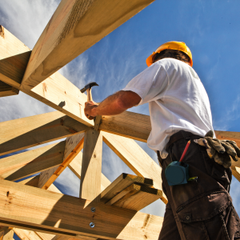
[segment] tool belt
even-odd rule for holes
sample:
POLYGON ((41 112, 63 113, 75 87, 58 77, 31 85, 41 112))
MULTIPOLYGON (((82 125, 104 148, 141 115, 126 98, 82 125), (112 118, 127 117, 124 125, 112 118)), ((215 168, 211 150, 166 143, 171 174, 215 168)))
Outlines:
POLYGON ((168 150, 171 145, 175 142, 181 139, 191 140, 201 138, 203 137, 189 132, 183 131, 185 130, 181 130, 171 136, 169 141, 166 146, 166 150, 168 150))
MULTIPOLYGON (((183 159, 178 159, 177 161, 173 161, 169 164, 165 170, 165 174, 169 185, 172 186, 174 185, 185 184, 192 180, 197 180, 197 177, 191 178, 189 178, 189 172, 188 168, 189 168, 188 164, 182 163, 181 160, 183 159)), ((168 151, 172 144, 173 144, 179 140, 184 139, 187 141, 195 139, 201 138, 201 136, 187 132, 183 130, 181 130, 171 136, 169 141, 167 145, 166 146, 166 150, 168 151)), ((158 157, 161 167, 162 165, 163 159, 161 159, 160 154, 158 151, 158 157)))

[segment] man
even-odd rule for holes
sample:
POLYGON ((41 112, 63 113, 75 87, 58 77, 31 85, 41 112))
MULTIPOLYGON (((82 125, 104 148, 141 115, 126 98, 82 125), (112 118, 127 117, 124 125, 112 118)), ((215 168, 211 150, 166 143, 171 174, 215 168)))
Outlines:
POLYGON ((213 131, 211 110, 208 96, 197 74, 192 67, 193 63, 190 49, 182 42, 167 42, 161 46, 152 54, 146 60, 148 68, 131 80, 124 89, 110 96, 99 104, 92 102, 87 102, 85 106, 85 114, 90 120, 99 115, 113 115, 121 113, 127 109, 140 104, 148 103, 149 107, 152 130, 148 139, 148 146, 158 153, 159 162, 162 168, 163 189, 168 199, 162 228, 159 239, 189 240, 204 239, 240 239, 240 222, 229 195, 229 188, 231 180, 231 171, 228 164, 231 163, 230 150, 234 150, 233 159, 239 149, 231 142, 219 142, 211 137, 204 137, 209 131, 213 131), (189 140, 190 144, 180 165, 186 170, 185 183, 170 184, 175 176, 166 176, 170 165, 174 161, 179 161, 189 140))

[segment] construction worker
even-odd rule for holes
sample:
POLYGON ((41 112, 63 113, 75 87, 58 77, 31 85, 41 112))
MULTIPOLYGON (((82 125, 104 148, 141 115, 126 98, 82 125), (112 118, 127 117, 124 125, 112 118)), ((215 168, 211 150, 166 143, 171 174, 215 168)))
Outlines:
POLYGON ((159 239, 164 240, 175 239, 189 240, 206 239, 213 240, 240 239, 240 223, 239 218, 233 206, 229 192, 232 175, 230 170, 231 160, 237 161, 240 156, 240 151, 235 143, 231 141, 220 141, 215 138, 212 122, 212 115, 208 96, 197 74, 192 67, 193 63, 191 50, 182 42, 173 41, 165 43, 149 56, 146 61, 148 68, 132 79, 124 89, 108 97, 99 104, 92 101, 85 103, 85 114, 90 120, 99 115, 116 115, 136 105, 148 103, 149 107, 152 130, 147 141, 149 147, 157 152, 162 171, 163 189, 168 199, 162 228, 159 239), (184 151, 184 156, 179 163, 184 151))

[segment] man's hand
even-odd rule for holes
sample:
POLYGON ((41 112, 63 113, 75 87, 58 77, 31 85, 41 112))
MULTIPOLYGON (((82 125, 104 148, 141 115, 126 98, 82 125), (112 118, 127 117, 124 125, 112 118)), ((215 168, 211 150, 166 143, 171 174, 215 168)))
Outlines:
POLYGON ((95 111, 96 109, 94 108, 98 107, 98 104, 93 101, 88 101, 90 102, 85 102, 85 107, 84 112, 87 118, 91 120, 95 118, 97 115, 96 111, 95 111))
POLYGON ((240 150, 237 145, 236 142, 228 140, 221 140, 214 138, 213 137, 213 132, 209 131, 205 136, 204 138, 196 139, 193 141, 200 145, 205 147, 209 157, 214 159, 214 161, 221 165, 222 165, 226 168, 229 168, 231 165, 231 160, 238 161, 240 157, 240 150))

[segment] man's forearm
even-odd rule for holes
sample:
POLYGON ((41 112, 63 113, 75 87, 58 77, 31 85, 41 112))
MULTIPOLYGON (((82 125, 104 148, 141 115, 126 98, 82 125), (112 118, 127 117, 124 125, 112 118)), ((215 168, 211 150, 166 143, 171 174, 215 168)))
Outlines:
POLYGON ((97 107, 93 109, 95 112, 96 115, 114 115, 119 114, 123 112, 129 108, 127 104, 124 104, 123 100, 122 100, 124 93, 124 92, 119 91, 112 95, 111 95, 101 102, 97 107))
POLYGON ((89 115, 94 117, 98 115, 114 115, 119 114, 132 107, 136 105, 140 102, 141 98, 135 93, 130 91, 119 91, 112 95, 111 95, 101 102, 99 105, 92 108, 89 115))

